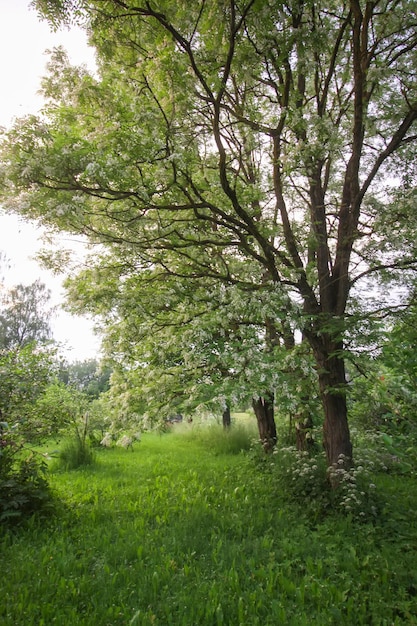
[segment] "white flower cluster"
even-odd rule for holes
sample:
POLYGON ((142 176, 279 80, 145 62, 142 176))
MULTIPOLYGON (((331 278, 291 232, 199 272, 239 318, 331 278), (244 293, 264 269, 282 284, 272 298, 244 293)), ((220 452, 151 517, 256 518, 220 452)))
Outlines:
POLYGON ((363 519, 370 515, 374 517, 377 515, 377 509, 375 505, 373 496, 377 486, 372 481, 370 473, 376 469, 374 461, 365 455, 362 459, 358 458, 355 465, 348 467, 347 459, 342 455, 339 456, 337 467, 330 469, 330 473, 335 478, 338 485, 337 491, 338 499, 338 503, 341 509, 354 518, 363 519))

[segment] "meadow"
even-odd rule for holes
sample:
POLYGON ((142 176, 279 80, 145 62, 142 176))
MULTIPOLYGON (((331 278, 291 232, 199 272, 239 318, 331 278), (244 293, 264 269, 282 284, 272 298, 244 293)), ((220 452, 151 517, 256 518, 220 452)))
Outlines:
POLYGON ((379 495, 379 510, 375 518, 361 523, 339 512, 323 514, 301 501, 291 500, 274 474, 273 459, 260 462, 256 454, 224 436, 187 435, 179 429, 177 433, 144 435, 131 451, 117 448, 97 451, 95 464, 81 469, 51 473, 50 480, 57 502, 55 514, 46 519, 35 516, 21 528, 0 531, 0 623, 4 626, 108 626, 125 625, 193 626, 359 625, 382 626, 417 624, 417 495, 415 474, 378 471, 372 477, 379 495))

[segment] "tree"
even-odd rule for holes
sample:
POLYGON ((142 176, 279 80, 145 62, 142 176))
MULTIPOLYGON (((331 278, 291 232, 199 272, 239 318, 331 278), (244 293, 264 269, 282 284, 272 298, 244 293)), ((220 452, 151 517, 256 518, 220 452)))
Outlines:
POLYGON ((125 253, 118 258, 114 252, 100 256, 96 255, 87 262, 88 267, 65 282, 70 309, 77 314, 87 312, 99 319, 107 358, 118 372, 112 379, 112 396, 115 403, 119 394, 122 413, 136 416, 145 414, 153 420, 163 419, 175 412, 190 413, 200 406, 222 413, 225 427, 230 423, 231 406, 252 404, 257 420, 260 439, 267 451, 278 441, 274 413, 274 399, 282 418, 290 416, 290 427, 297 427, 304 437, 312 426, 311 418, 317 395, 305 342, 295 351, 293 332, 294 320, 290 320, 285 301, 275 289, 247 290, 208 279, 203 282, 191 280, 183 281, 154 269, 133 273, 125 253), (271 323, 278 310, 280 318, 271 323))
MULTIPOLYGON (((135 407, 140 396, 144 405, 143 411, 153 419, 166 418, 174 412, 187 413, 202 405, 223 413, 227 425, 230 421, 231 404, 257 402, 275 388, 276 368, 272 367, 276 355, 265 353, 265 312, 274 306, 273 293, 262 297, 208 280, 203 285, 195 281, 181 281, 176 277, 161 278, 159 269, 143 271, 138 274, 126 273, 126 259, 106 256, 99 261, 95 258, 95 264, 65 283, 72 308, 77 313, 84 311, 101 316, 105 339, 104 344, 107 355, 128 387, 135 407)), ((273 416, 269 424, 258 418, 260 437, 267 447, 276 443, 276 428, 273 416)), ((123 406, 126 407, 126 393, 122 392, 123 406)), ((277 333, 276 348, 280 346, 277 333)))
POLYGON ((67 385, 69 385, 82 392, 91 399, 97 399, 100 395, 108 390, 111 371, 109 368, 100 364, 94 359, 88 359, 83 361, 76 361, 72 363, 62 363, 60 369, 59 378, 67 385))
POLYGON ((51 332, 49 321, 52 314, 52 309, 47 309, 50 298, 50 292, 39 279, 30 285, 19 284, 4 293, 1 298, 0 321, 0 347, 6 350, 23 347, 33 342, 44 343, 51 339, 51 332))
POLYGON ((48 415, 43 415, 38 418, 33 418, 37 401, 44 393, 56 374, 56 364, 54 351, 39 348, 34 342, 21 347, 15 347, 8 350, 0 350, 0 421, 6 422, 10 425, 18 425, 19 432, 24 434, 26 440, 33 441, 43 437, 50 432, 50 424, 48 420, 48 415))
MULTIPOLYGON (((89 76, 85 69, 71 68, 61 50, 55 52, 43 93, 51 100, 42 118, 29 117, 16 123, 3 148, 5 196, 18 195, 14 207, 20 212, 127 252, 135 257, 134 273, 151 266, 182 280, 208 279, 263 291, 272 287, 286 298, 314 355, 323 409, 323 439, 329 466, 351 463, 352 451, 347 415, 344 337, 347 331, 350 293, 366 278, 388 268, 415 269, 415 250, 390 247, 386 259, 374 249, 376 239, 381 250, 390 240, 390 231, 381 227, 381 216, 393 215, 395 189, 409 173, 404 156, 415 155, 414 127, 417 116, 415 64, 417 46, 416 1, 330 2, 312 1, 276 4, 265 0, 194 2, 99 0, 64 1, 40 0, 35 5, 53 22, 82 17, 88 24, 90 39, 98 51, 99 77, 89 76), (242 268, 249 263, 251 275, 242 268)), ((282 310, 270 321, 272 330, 282 310)))

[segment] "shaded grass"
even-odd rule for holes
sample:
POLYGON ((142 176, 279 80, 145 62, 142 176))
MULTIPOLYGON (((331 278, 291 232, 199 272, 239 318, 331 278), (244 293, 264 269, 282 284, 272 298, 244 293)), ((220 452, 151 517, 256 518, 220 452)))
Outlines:
POLYGON ((46 527, 33 519, 24 530, 4 533, 1 541, 0 622, 3 626, 66 624, 93 626, 141 624, 177 625, 308 625, 313 624, 380 625, 417 624, 417 574, 415 566, 417 531, 414 519, 417 500, 414 478, 399 478, 385 475, 375 478, 388 498, 383 516, 377 525, 354 525, 347 518, 335 517, 314 524, 301 507, 290 503, 245 454, 214 454, 209 447, 184 436, 145 436, 134 452, 117 449, 101 451, 94 466, 51 476, 52 485, 63 501, 62 510, 46 527))

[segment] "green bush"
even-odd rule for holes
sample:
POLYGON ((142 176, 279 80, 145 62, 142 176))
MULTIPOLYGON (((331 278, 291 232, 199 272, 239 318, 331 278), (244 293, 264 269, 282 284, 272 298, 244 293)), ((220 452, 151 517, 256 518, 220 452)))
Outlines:
POLYGON ((25 449, 16 429, 10 428, 3 422, 0 438, 0 523, 9 525, 18 523, 35 512, 48 511, 52 504, 52 496, 46 476, 47 465, 44 459, 36 455, 33 451, 25 449))

